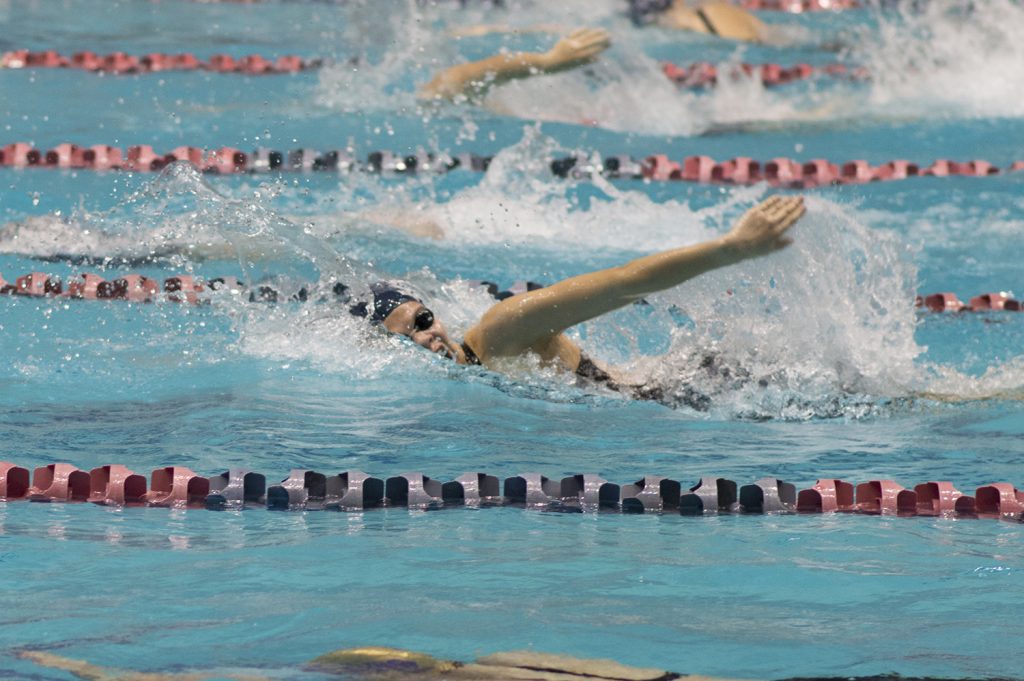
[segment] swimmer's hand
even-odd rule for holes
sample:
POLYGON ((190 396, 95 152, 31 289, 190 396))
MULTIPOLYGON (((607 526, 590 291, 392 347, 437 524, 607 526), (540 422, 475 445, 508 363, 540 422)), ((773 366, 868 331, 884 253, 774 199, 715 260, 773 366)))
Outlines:
POLYGON ((732 229, 723 239, 726 244, 739 260, 765 255, 788 246, 793 240, 786 235, 787 230, 799 220, 806 211, 803 196, 783 197, 777 195, 768 198, 749 210, 737 221, 732 229))
POLYGON ((594 61, 598 55, 609 47, 611 43, 610 33, 602 29, 579 28, 560 40, 548 51, 541 56, 545 70, 551 71, 571 68, 594 61))

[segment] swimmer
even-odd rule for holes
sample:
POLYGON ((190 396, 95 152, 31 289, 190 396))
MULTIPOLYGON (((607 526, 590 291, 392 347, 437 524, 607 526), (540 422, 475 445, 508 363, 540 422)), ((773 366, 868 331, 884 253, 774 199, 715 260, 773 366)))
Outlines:
POLYGON ((751 13, 729 3, 716 0, 689 3, 685 0, 629 0, 629 16, 635 25, 640 26, 653 24, 666 28, 702 33, 726 39, 750 42, 765 42, 769 35, 768 26, 751 13))
MULTIPOLYGON (((750 12, 722 0, 713 0, 689 2, 685 0, 629 0, 628 14, 634 25, 640 27, 655 25, 665 28, 700 33, 730 40, 758 43, 777 42, 777 37, 772 35, 770 27, 750 12)), ((504 24, 489 24, 475 25, 453 29, 448 33, 454 37, 476 37, 496 33, 560 33, 563 29, 556 24, 541 23, 527 26, 511 26, 504 24)))
MULTIPOLYGON (((444 660, 422 653, 387 647, 362 647, 334 651, 321 656, 304 665, 305 670, 367 681, 409 681, 444 678, 454 681, 509 681, 514 679, 538 681, 583 681, 597 679, 608 681, 667 681, 671 679, 686 679, 690 681, 724 681, 705 676, 683 675, 654 668, 631 667, 610 660, 574 658, 570 656, 521 651, 495 653, 470 662, 444 660)), ((64 670, 86 681, 200 681, 208 679, 233 679, 237 681, 271 681, 263 676, 243 676, 233 673, 150 673, 101 667, 84 662, 39 651, 22 651, 17 655, 42 666, 64 670)))
MULTIPOLYGON (((105 667, 91 664, 82 660, 68 658, 42 651, 19 651, 17 657, 31 661, 38 665, 68 672, 77 678, 89 681, 202 681, 215 678, 207 674, 191 673, 177 673, 171 674, 142 672, 105 667)), ((263 677, 219 676, 218 678, 229 678, 238 681, 264 681, 263 677)))
MULTIPOLYGON (((408 681, 446 679, 459 681, 730 681, 721 677, 685 674, 653 668, 635 667, 604 659, 588 659, 529 651, 513 651, 490 654, 468 662, 440 659, 424 653, 382 646, 368 646, 336 650, 321 656, 302 666, 302 670, 359 681, 408 681)), ((201 673, 151 673, 102 667, 40 651, 20 651, 17 656, 46 667, 68 671, 76 677, 88 681, 212 681, 216 679, 232 679, 238 681, 273 681, 267 676, 242 676, 230 671, 223 673, 217 670, 201 673)), ((945 681, 936 677, 886 675, 836 677, 816 676, 814 681, 945 681)), ((780 681, 802 681, 799 677, 780 681)))
POLYGON ((533 353, 546 365, 568 371, 590 381, 638 399, 661 399, 660 391, 627 381, 617 369, 597 365, 564 332, 569 328, 635 302, 646 296, 678 285, 701 274, 780 250, 792 242, 786 231, 805 213, 803 197, 772 196, 746 212, 724 237, 692 246, 682 247, 642 257, 624 265, 571 277, 552 285, 507 298, 492 306, 466 333, 462 342, 455 342, 429 308, 415 296, 384 283, 372 286, 373 300, 352 308, 354 313, 364 315, 389 332, 407 337, 426 349, 465 365, 491 366, 496 360, 533 353))
POLYGON ((446 69, 419 90, 418 96, 425 100, 455 100, 463 97, 473 100, 480 100, 491 87, 513 80, 568 70, 590 63, 602 52, 610 46, 610 35, 602 29, 580 28, 559 40, 551 49, 544 53, 522 52, 495 55, 478 61, 461 64, 446 69))

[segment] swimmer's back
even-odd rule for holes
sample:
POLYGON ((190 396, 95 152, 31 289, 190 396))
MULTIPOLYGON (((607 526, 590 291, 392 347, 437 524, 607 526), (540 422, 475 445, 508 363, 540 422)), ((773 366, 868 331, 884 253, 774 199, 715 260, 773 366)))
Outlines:
POLYGON ((761 42, 766 38, 767 26, 755 16, 749 12, 726 2, 716 1, 696 4, 696 11, 704 16, 700 18, 699 26, 694 24, 692 16, 693 10, 677 0, 662 18, 662 22, 672 26, 713 34, 723 38, 754 42, 761 42))

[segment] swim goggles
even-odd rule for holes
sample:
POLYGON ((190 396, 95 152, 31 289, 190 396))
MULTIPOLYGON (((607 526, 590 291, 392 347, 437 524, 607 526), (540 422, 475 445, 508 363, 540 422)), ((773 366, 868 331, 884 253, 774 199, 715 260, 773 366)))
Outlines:
POLYGON ((416 331, 426 331, 434 325, 435 319, 433 312, 424 306, 416 314, 413 321, 413 325, 416 331))

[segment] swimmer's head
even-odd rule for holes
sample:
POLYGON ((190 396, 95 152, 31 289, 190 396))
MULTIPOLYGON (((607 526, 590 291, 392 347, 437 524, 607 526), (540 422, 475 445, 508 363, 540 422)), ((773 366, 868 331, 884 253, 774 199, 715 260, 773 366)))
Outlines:
POLYGON ((350 308, 354 315, 367 316, 372 323, 381 325, 389 332, 408 337, 415 343, 434 353, 441 354, 459 363, 465 363, 465 355, 460 346, 449 337, 444 326, 424 304, 420 299, 386 282, 379 282, 370 287, 373 295, 372 301, 350 308))
POLYGON ((673 0, 629 0, 629 17, 635 25, 639 26, 655 22, 659 14, 666 12, 673 5, 673 0))
POLYGON ((368 311, 369 320, 375 324, 382 324, 391 313, 402 304, 409 302, 422 302, 418 298, 387 282, 378 282, 370 286, 372 297, 372 307, 368 311))

